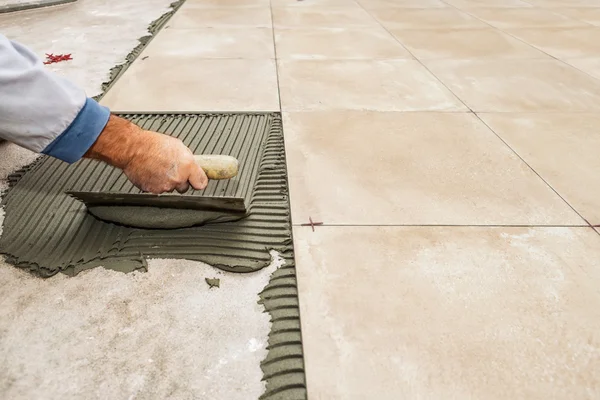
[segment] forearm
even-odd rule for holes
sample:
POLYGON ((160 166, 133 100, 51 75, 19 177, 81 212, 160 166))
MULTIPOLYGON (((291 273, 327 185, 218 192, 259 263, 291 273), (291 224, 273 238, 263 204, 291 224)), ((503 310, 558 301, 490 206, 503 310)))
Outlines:
POLYGON ((124 170, 127 165, 137 154, 137 152, 144 150, 144 146, 147 142, 144 137, 144 131, 128 120, 112 115, 111 115, 106 125, 101 134, 95 142, 84 155, 85 158, 97 159, 124 170))
POLYGON ((34 54, 24 47, 0 35, 0 137, 36 152, 50 155, 68 162, 75 162, 86 153, 104 129, 109 118, 109 110, 101 106, 92 99, 88 99, 82 90, 67 80, 48 71, 34 54))

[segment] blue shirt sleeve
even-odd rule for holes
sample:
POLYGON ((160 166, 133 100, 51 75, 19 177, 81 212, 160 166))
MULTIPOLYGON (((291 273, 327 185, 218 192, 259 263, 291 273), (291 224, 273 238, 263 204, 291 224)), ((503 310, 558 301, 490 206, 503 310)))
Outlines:
POLYGON ((81 158, 95 142, 107 124, 110 114, 109 109, 98 104, 95 100, 88 98, 81 110, 69 127, 43 150, 43 154, 57 158, 69 163, 73 163, 81 158))

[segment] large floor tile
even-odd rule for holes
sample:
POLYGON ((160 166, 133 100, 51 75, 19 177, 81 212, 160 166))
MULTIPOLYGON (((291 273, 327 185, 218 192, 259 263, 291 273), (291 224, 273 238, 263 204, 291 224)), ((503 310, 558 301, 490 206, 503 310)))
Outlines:
POLYGON ((460 8, 486 7, 503 8, 530 7, 532 6, 529 2, 520 0, 445 0, 445 2, 453 6, 460 8))
POLYGON ((596 371, 600 370, 600 293, 597 288, 600 277, 600 237, 590 228, 560 228, 320 227, 314 232, 304 227, 296 227, 294 237, 309 399, 380 400, 413 399, 471 399, 504 400, 592 399, 600 397, 600 386, 596 371))
POLYGON ((440 0, 358 0, 356 1, 366 9, 370 10, 384 8, 405 8, 445 8, 449 7, 446 3, 440 0))
POLYGON ((429 30, 391 30, 392 34, 418 59, 467 59, 488 58, 498 59, 531 58, 549 58, 546 54, 496 29, 451 29, 429 30))
POLYGON ((414 9, 406 10, 390 8, 371 10, 372 15, 387 29, 451 29, 474 28, 486 28, 489 26, 464 12, 449 8, 447 9, 414 9))
POLYGON ((417 61, 413 60, 317 60, 279 60, 279 85, 283 109, 288 111, 307 110, 346 109, 396 111, 449 111, 466 110, 465 106, 417 61))
POLYGON ((565 62, 590 75, 595 78, 600 79, 600 58, 580 58, 576 59, 569 59, 565 60, 565 62))
POLYGON ((581 57, 596 57, 600 56, 600 27, 590 27, 588 28, 559 28, 551 29, 547 28, 541 29, 512 29, 507 32, 554 57, 561 59, 581 57))
POLYGON ((272 28, 272 21, 271 12, 268 7, 255 7, 239 8, 231 7, 209 8, 192 4, 184 4, 172 18, 168 23, 171 28, 238 28, 253 28, 257 27, 268 28, 272 28))
POLYGON ((566 27, 589 26, 590 25, 577 19, 570 18, 555 11, 537 8, 517 7, 519 8, 474 8, 465 10, 470 14, 488 23, 493 26, 501 29, 512 28, 532 28, 549 27, 553 28, 566 27))
POLYGON ((189 57, 151 57, 146 60, 137 60, 109 91, 101 102, 116 111, 275 111, 279 109, 275 60, 233 60, 201 59, 189 57))
POLYGON ((337 28, 327 29, 277 29, 275 33, 278 58, 283 59, 289 58, 294 59, 386 59, 413 58, 410 54, 395 38, 382 28, 349 29, 337 28))
POLYGON ((213 28, 180 29, 172 28, 160 32, 144 51, 143 56, 153 57, 158 56, 186 56, 204 58, 232 58, 261 59, 274 58, 274 46, 272 28, 253 28, 241 29, 213 28))
POLYGON ((368 27, 375 28, 379 27, 376 21, 363 9, 359 7, 316 7, 275 7, 272 9, 274 26, 277 28, 359 28, 368 27))
POLYGON ((600 111, 600 82, 568 65, 557 60, 482 60, 460 61, 425 61, 430 70, 473 110, 479 112, 553 112, 564 111, 573 112, 600 111))
POLYGON ((583 220, 474 115, 465 113, 390 113, 346 111, 332 112, 284 113, 284 122, 293 224, 307 223, 309 217, 327 224, 360 225, 396 224, 435 225, 558 225, 585 224, 583 220))
POLYGON ((481 114, 482 119, 499 135, 571 205, 585 218, 593 224, 600 224, 600 159, 597 152, 600 147, 600 115, 596 114, 481 114))
POLYGON ((600 3, 598 3, 598 8, 561 8, 553 10, 555 12, 577 20, 583 21, 592 25, 596 26, 600 26, 600 3))

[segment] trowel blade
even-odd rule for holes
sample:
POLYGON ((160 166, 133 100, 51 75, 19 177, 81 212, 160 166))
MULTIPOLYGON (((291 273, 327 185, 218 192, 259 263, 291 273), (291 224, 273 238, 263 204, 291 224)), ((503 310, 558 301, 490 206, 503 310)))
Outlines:
POLYGON ((198 210, 202 211, 207 210, 221 210, 245 213, 246 209, 244 198, 232 197, 219 197, 197 196, 174 194, 163 194, 159 195, 146 193, 137 194, 127 193, 93 192, 70 191, 65 193, 84 203, 87 207, 100 206, 138 206, 198 210))

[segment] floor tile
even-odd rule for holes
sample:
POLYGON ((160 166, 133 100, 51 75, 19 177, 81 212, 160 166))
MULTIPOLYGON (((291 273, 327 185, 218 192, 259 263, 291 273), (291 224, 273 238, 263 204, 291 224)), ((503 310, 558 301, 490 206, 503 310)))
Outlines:
POLYGON ((308 221, 309 217, 327 224, 356 225, 428 225, 432 224, 445 225, 558 225, 585 224, 583 220, 474 115, 465 113, 393 113, 340 111, 336 112, 305 112, 284 114, 284 123, 293 223, 298 224, 308 221))
POLYGON ((296 227, 294 236, 308 393, 310 399, 379 400, 412 399, 471 399, 504 400, 590 399, 600 397, 600 387, 596 373, 600 368, 600 293, 597 289, 600 267, 600 237, 590 228, 321 227, 313 233, 310 228, 296 227))
POLYGON ((370 13, 387 29, 450 29, 473 28, 488 28, 489 26, 464 12, 452 9, 409 9, 403 10, 399 9, 387 8, 383 9, 374 10, 370 13))
POLYGON ((560 59, 582 57, 596 57, 600 56, 600 27, 590 27, 588 28, 560 28, 552 29, 548 28, 540 29, 515 29, 507 30, 508 33, 530 44, 552 56, 560 59))
POLYGON ((433 73, 473 110, 477 112, 575 112, 600 111, 600 82, 582 72, 559 61, 536 59, 532 60, 518 60, 424 61, 433 73))
POLYGON ((289 111, 310 110, 346 109, 393 111, 457 111, 466 110, 463 104, 418 62, 413 60, 353 60, 349 61, 333 60, 279 60, 279 84, 283 110, 289 111))
POLYGON ((600 79, 600 58, 581 58, 577 59, 569 59, 565 60, 565 62, 586 73, 597 79, 600 79))
POLYGON ((208 8, 191 4, 184 4, 169 22, 170 28, 252 28, 257 27, 268 28, 272 28, 272 21, 271 12, 268 7, 238 8, 229 7, 217 8, 208 8))
POLYGON ((600 3, 598 3, 598 8, 559 8, 552 11, 554 11, 561 14, 574 19, 586 22, 595 26, 600 26, 600 3))
POLYGON ((600 115, 596 114, 481 114, 481 118, 499 135, 570 204, 585 218, 593 224, 600 224, 600 159, 597 152, 600 147, 600 115))
POLYGON ((349 29, 337 28, 330 28, 326 29, 276 29, 275 33, 278 59, 386 59, 413 58, 410 54, 392 35, 382 28, 349 29))
POLYGON ((440 0, 357 0, 358 3, 366 9, 370 10, 374 9, 385 8, 405 8, 403 9, 412 8, 448 8, 449 6, 444 2, 440 0))
POLYGON ((532 5, 528 2, 520 0, 459 0, 445 0, 445 2, 453 6, 460 8, 484 7, 503 8, 528 7, 532 7, 532 5))
POLYGON ((180 29, 172 28, 161 31, 144 51, 143 56, 153 57, 158 56, 186 56, 204 58, 234 58, 259 59, 274 58, 274 46, 272 28, 251 28, 241 29, 213 28, 180 29))
POLYGON ((489 28, 490 29, 462 29, 452 30, 448 29, 432 30, 391 30, 392 34, 418 59, 465 59, 488 58, 502 59, 519 58, 549 58, 546 54, 498 30, 489 28))
POLYGON ((533 28, 548 27, 552 28, 565 27, 590 26, 588 24, 576 19, 570 18, 553 10, 549 10, 537 8, 531 8, 522 7, 518 8, 474 8, 465 10, 470 14, 488 23, 493 26, 501 29, 512 28, 533 28))
POLYGON ((164 111, 275 111, 279 109, 275 60, 200 59, 189 57, 153 57, 135 62, 109 91, 101 102, 115 111, 134 111, 141 112, 164 111))
POLYGON ((359 28, 368 27, 375 28, 379 27, 376 21, 366 11, 359 7, 318 7, 277 7, 272 9, 273 15, 273 23, 276 28, 359 28))

